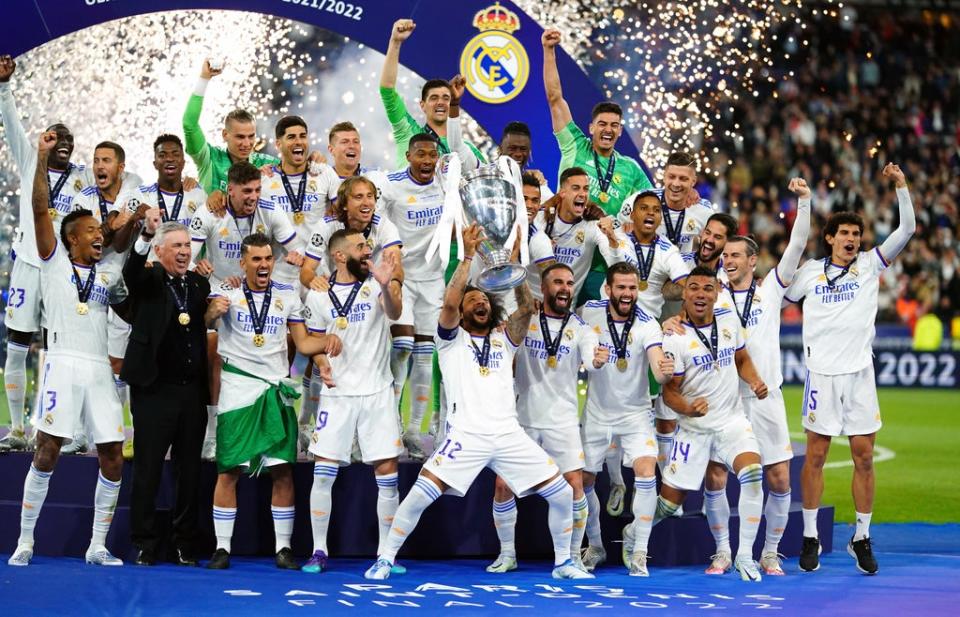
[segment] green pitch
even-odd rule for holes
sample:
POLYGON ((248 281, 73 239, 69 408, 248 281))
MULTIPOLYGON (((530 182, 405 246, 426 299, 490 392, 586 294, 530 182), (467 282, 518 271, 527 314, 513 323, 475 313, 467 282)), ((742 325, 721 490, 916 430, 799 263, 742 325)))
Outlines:
MULTIPOLYGON (((960 518, 960 451, 960 395, 957 391, 929 389, 880 389, 879 394, 884 426, 877 438, 876 495, 873 520, 877 522, 957 522, 960 518)), ((850 490, 852 470, 846 439, 835 439, 831 449, 825 474, 825 488, 823 503, 835 506, 838 522, 853 522, 854 512, 850 490)), ((786 387, 784 391, 789 421, 794 441, 803 441, 800 413, 802 387, 786 387)), ((9 424, 9 416, 5 397, 0 397, 0 423, 9 424)), ((405 392, 402 404, 404 420, 409 412, 409 403, 405 392)), ((424 431, 429 426, 429 415, 424 424, 424 431)))

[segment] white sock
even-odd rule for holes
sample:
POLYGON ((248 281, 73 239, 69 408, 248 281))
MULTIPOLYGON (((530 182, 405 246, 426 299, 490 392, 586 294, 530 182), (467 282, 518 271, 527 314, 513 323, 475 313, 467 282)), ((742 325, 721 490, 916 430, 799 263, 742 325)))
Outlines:
POLYGON ((396 398, 398 405, 410 370, 409 361, 414 345, 413 336, 394 336, 392 344, 390 362, 391 372, 393 376, 396 398))
POLYGON ((657 449, 658 453, 657 462, 658 467, 661 471, 661 475, 669 460, 672 454, 673 444, 673 437, 674 433, 662 433, 658 431, 656 434, 657 449))
POLYGON ((31 464, 24 482, 24 489, 21 513, 21 527, 18 545, 24 545, 34 546, 34 529, 48 491, 49 483, 52 472, 42 472, 38 470, 31 464))
POLYGON ((585 495, 578 500, 574 500, 572 513, 573 519, 573 526, 571 536, 571 543, 570 547, 571 555, 578 556, 582 547, 587 521, 589 516, 588 501, 585 495))
POLYGON ((758 463, 745 466, 737 475, 740 486, 740 494, 738 502, 739 526, 739 543, 737 557, 745 556, 753 560, 753 546, 758 532, 763 506, 763 491, 762 487, 763 473, 762 466, 758 463))
POLYGON ((229 553, 231 550, 231 542, 237 510, 235 507, 231 508, 213 506, 213 514, 215 535, 217 540, 217 549, 223 549, 229 553))
POLYGON ((656 476, 635 478, 632 510, 634 517, 633 527, 634 533, 634 551, 647 551, 649 538, 651 533, 657 503, 656 476))
POLYGON ((622 473, 622 451, 618 444, 617 447, 609 449, 605 461, 611 488, 615 485, 621 486, 625 486, 622 473))
POLYGON ((440 489, 431 481, 420 475, 397 510, 389 533, 383 544, 383 551, 379 557, 393 563, 399 550, 408 536, 415 528, 424 510, 441 496, 440 489))
POLYGON ((4 379, 12 430, 24 431, 24 410, 26 391, 26 361, 29 350, 29 346, 7 341, 7 355, 4 370, 4 379))
POLYGON ((497 534, 500 541, 500 554, 512 556, 516 557, 515 540, 515 529, 517 518, 517 507, 514 497, 510 497, 509 501, 501 502, 493 501, 493 519, 497 534))
POLYGON ((573 513, 572 504, 573 490, 562 476, 558 476, 551 482, 537 491, 540 496, 548 501, 548 524, 553 541, 555 556, 555 567, 570 559, 570 551, 573 513))
POLYGON ((872 513, 864 513, 856 512, 856 528, 853 540, 858 541, 870 537, 869 531, 869 527, 872 515, 872 513))
POLYGON ((207 405, 207 413, 208 419, 206 429, 205 440, 216 440, 217 426, 218 405, 207 405))
POLYGON ((118 374, 114 374, 113 376, 119 400, 121 404, 121 408, 125 408, 129 400, 129 389, 127 383, 121 379, 118 374))
POLYGON ((118 498, 121 482, 108 480, 102 474, 98 472, 98 481, 95 493, 94 506, 95 510, 91 542, 91 546, 105 546, 106 537, 109 531, 112 521, 118 498))
POLYGON ((295 506, 275 506, 271 504, 271 511, 275 534, 275 552, 279 552, 282 548, 290 548, 295 516, 295 506))
POLYGON ((421 426, 432 397, 433 353, 436 345, 431 341, 415 341, 413 348, 413 361, 410 376, 410 416, 405 430, 415 435, 421 434, 421 426))
POLYGON ((705 490, 704 495, 705 512, 709 528, 714 538, 717 552, 731 552, 729 541, 729 528, 730 508, 725 489, 715 491, 705 490))
POLYGON ((318 406, 319 398, 313 398, 312 381, 312 377, 311 372, 305 372, 301 381, 301 406, 298 421, 299 425, 309 425, 315 416, 318 406))
POLYGON ((316 462, 314 468, 314 477, 310 495, 310 515, 313 538, 313 552, 322 551, 327 554, 327 534, 330 520, 332 505, 332 487, 336 479, 339 467, 336 463, 322 462, 316 462))
POLYGON ((768 494, 764 515, 766 522, 765 542, 763 553, 777 553, 780 541, 788 521, 791 498, 791 491, 787 489, 786 493, 777 493, 771 490, 768 494))
POLYGON ((815 538, 819 537, 817 528, 818 508, 808 509, 802 507, 803 527, 804 525, 803 534, 804 537, 815 538))
POLYGON ((378 489, 377 512, 379 523, 378 554, 380 554, 390 530, 399 506, 398 472, 375 476, 378 489))
POLYGON ((603 548, 601 530, 599 521, 600 509, 600 503, 596 494, 594 485, 584 486, 584 491, 588 504, 588 516, 586 526, 586 533, 588 540, 588 545, 594 547, 603 548))

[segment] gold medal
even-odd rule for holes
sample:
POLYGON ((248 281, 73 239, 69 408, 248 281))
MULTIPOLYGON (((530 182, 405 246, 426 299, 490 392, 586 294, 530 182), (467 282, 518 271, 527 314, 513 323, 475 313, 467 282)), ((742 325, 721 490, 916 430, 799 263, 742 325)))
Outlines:
POLYGON ((601 191, 599 194, 599 198, 602 203, 606 203, 609 202, 609 196, 605 191, 601 191))
POLYGON ((300 225, 304 222, 305 216, 302 212, 296 212, 293 216, 293 220, 295 225, 300 225))
POLYGON ((78 302, 76 306, 76 310, 77 314, 82 315, 88 315, 89 309, 87 302, 78 302))
POLYGON ((256 347, 263 347, 265 343, 265 337, 261 334, 255 334, 253 337, 253 342, 256 347))
POLYGON ((479 369, 480 375, 485 377, 489 375, 490 371, 488 367, 484 366, 480 366, 479 369))
POLYGON ((48 212, 49 216, 52 220, 56 220, 57 216, 57 212, 56 208, 48 208, 48 212))
POLYGON ((556 368, 558 361, 557 362, 557 357, 553 355, 547 357, 547 364, 549 368, 556 368))
POLYGON ((348 320, 346 316, 339 316, 335 321, 336 326, 341 329, 347 329, 348 325, 348 320))
POLYGON ((639 291, 643 291, 647 290, 648 286, 648 282, 645 280, 640 280, 638 286, 639 291))
POLYGON ((624 372, 628 369, 628 362, 626 358, 617 358, 616 365, 619 371, 624 372))
POLYGON ((191 320, 189 314, 185 312, 181 312, 178 316, 178 321, 181 325, 185 326, 189 324, 191 320))

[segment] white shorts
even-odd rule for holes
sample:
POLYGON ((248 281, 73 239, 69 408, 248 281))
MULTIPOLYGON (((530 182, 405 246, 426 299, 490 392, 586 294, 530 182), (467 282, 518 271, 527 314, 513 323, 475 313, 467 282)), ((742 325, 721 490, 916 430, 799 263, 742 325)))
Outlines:
POLYGON ((740 415, 730 421, 726 427, 717 432, 696 432, 685 430, 682 423, 678 427, 674 440, 673 451, 663 474, 664 483, 676 489, 686 491, 694 491, 700 488, 709 462, 713 461, 724 465, 732 471, 735 458, 745 452, 760 453, 760 448, 750 423, 745 416, 740 415))
POLYGON ((116 314, 111 307, 108 311, 107 329, 108 331, 108 357, 124 359, 130 333, 132 329, 131 325, 126 322, 116 314))
POLYGON ((400 428, 393 386, 389 386, 376 393, 357 396, 333 396, 326 390, 321 394, 316 424, 308 451, 317 456, 337 461, 342 465, 349 465, 354 433, 358 439, 363 462, 369 464, 374 462, 398 457, 403 451, 400 439, 400 428))
POLYGON ((741 398, 746 415, 751 424, 759 445, 762 462, 764 466, 791 460, 793 453, 782 392, 778 389, 771 389, 766 398, 762 400, 758 399, 754 396, 741 398))
POLYGON ((465 494, 484 467, 488 467, 505 481, 513 493, 519 497, 534 493, 536 487, 558 474, 559 470, 553 459, 520 428, 504 434, 484 435, 461 431, 454 426, 450 428, 444 440, 422 467, 436 476, 449 487, 446 493, 461 496, 465 494))
POLYGON ((654 416, 657 420, 676 421, 679 419, 679 415, 665 404, 662 394, 656 398, 654 405, 654 416))
POLYGON ((41 325, 40 268, 32 265, 21 259, 16 259, 11 269, 9 283, 8 297, 6 309, 5 324, 7 329, 27 333, 40 331, 41 325))
POLYGON ((402 314, 394 323, 397 325, 414 326, 415 334, 434 337, 436 335, 439 316, 442 305, 445 288, 443 277, 426 281, 412 281, 408 279, 404 281, 402 292, 402 314))
POLYGON ((584 469, 585 456, 581 441, 580 430, 578 426, 573 426, 568 428, 543 428, 523 427, 525 433, 554 460, 562 473, 584 469))
POLYGON ((621 465, 631 467, 636 459, 646 457, 657 458, 657 448, 651 412, 648 411, 630 425, 616 426, 601 425, 590 421, 589 416, 585 419, 583 429, 583 444, 585 455, 584 470, 595 474, 601 471, 604 461, 610 452, 619 446, 622 452, 621 465))
POLYGON ((802 426, 807 430, 824 436, 839 436, 868 435, 878 432, 882 424, 873 365, 871 364, 858 372, 835 375, 825 375, 808 371, 804 392, 802 426))
MULTIPOLYGON (((220 377, 220 392, 217 410, 217 416, 222 415, 236 409, 240 409, 252 405, 269 386, 266 382, 245 377, 223 370, 220 377)), ((270 467, 289 463, 283 459, 266 456, 262 456, 263 467, 270 467)), ((249 468, 254 461, 248 461, 240 465, 241 468, 249 468)), ((293 401, 286 400, 285 403, 292 405, 293 401)))
POLYGON ((47 351, 41 377, 41 402, 31 418, 31 423, 36 429, 53 436, 64 438, 65 442, 70 442, 75 435, 81 432, 91 436, 95 444, 119 442, 124 441, 123 413, 110 366, 107 361, 98 361, 85 357, 47 351))

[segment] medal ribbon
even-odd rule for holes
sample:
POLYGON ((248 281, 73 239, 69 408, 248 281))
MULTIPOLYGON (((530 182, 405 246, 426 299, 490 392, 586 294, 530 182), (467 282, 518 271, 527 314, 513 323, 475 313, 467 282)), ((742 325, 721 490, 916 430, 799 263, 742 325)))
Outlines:
POLYGON ((303 209, 306 186, 307 175, 306 171, 301 175, 297 192, 295 196, 292 187, 286 174, 280 168, 279 170, 282 182, 286 193, 290 201, 291 211, 294 213, 301 213, 303 209))
POLYGON ((346 302, 342 303, 334 291, 336 276, 336 270, 330 275, 331 286, 327 293, 333 305, 338 317, 347 317, 358 293, 362 285, 362 281, 356 281, 353 286, 347 298, 346 302))
POLYGON ((49 180, 49 173, 47 176, 49 208, 55 208, 55 202, 67 180, 75 166, 71 162, 65 171, 59 175, 61 176, 52 188, 51 188, 49 180))
POLYGON ((647 280, 651 272, 655 254, 656 242, 656 237, 647 255, 644 256, 641 245, 634 234, 631 233, 630 237, 633 242, 637 258, 637 264, 642 282, 647 280))
POLYGON ((840 279, 846 275, 856 261, 855 257, 850 263, 843 267, 840 273, 832 279, 828 276, 828 269, 831 262, 829 257, 824 260, 824 275, 827 280, 827 286, 832 289, 840 279))
POLYGON ((635 319, 635 312, 632 311, 624 323, 624 326, 620 336, 616 330, 616 324, 611 313, 612 308, 607 311, 606 317, 608 327, 615 351, 618 360, 626 358, 626 350, 629 334, 635 319))
POLYGON ((246 299, 254 331, 256 335, 262 335, 264 330, 266 319, 272 298, 272 283, 263 291, 263 302, 258 313, 256 309, 254 302, 253 294, 244 279, 242 286, 242 290, 246 299))
POLYGON ((95 279, 96 271, 95 263, 91 265, 89 273, 85 282, 81 283, 81 277, 75 266, 71 263, 74 275, 74 281, 78 294, 79 303, 86 303, 90 297, 95 279))
POLYGON ((595 150, 593 152, 593 156, 595 164, 595 174, 599 185, 600 191, 605 193, 608 189, 611 183, 614 174, 615 164, 615 153, 611 153, 607 166, 606 171, 601 178, 601 166, 599 158, 595 150))
POLYGON ((99 204, 99 208, 101 216, 101 222, 105 222, 108 214, 108 208, 105 199, 102 194, 98 187, 97 193, 99 204))
POLYGON ((478 347, 471 336, 471 345, 472 345, 476 360, 481 368, 487 368, 489 363, 490 348, 491 346, 489 333, 484 338, 482 350, 478 347))
POLYGON ((757 286, 756 277, 751 282, 750 287, 746 294, 743 312, 741 313, 735 300, 733 303, 741 323, 744 328, 746 328, 750 315, 752 304, 757 286))
POLYGON ((162 221, 167 222, 171 220, 177 221, 181 209, 184 196, 184 192, 182 186, 177 195, 174 203, 172 216, 168 213, 162 192, 158 185, 157 192, 157 197, 158 207, 161 211, 162 215, 162 221))
POLYGON ((547 316, 542 309, 539 315, 542 336, 547 352, 548 356, 556 357, 560 344, 563 332, 570 318, 570 313, 568 312, 563 316, 560 328, 555 338, 551 340, 547 316))
POLYGON ((668 239, 679 248, 680 246, 680 239, 682 232, 685 215, 685 209, 680 211, 675 227, 671 216, 672 210, 667 206, 665 200, 661 197, 661 208, 663 221, 666 229, 668 239))
POLYGON ((718 354, 718 328, 715 318, 711 325, 711 330, 710 341, 701 333, 698 327, 694 326, 693 329, 696 334, 704 346, 707 347, 709 353, 713 361, 714 368, 719 368, 717 364, 718 354))
MULTIPOLYGON (((188 288, 184 279, 172 279, 167 277, 166 283, 173 296, 175 304, 179 313, 188 313, 188 288), (183 297, 181 298, 177 289, 182 285, 183 297), (179 281, 180 285, 173 284, 175 280, 179 281)), ((250 301, 248 298, 248 305, 250 301)))
POLYGON ((422 127, 423 132, 432 135, 437 141, 438 153, 441 155, 450 153, 449 146, 445 144, 443 140, 435 130, 427 124, 424 124, 422 127))

